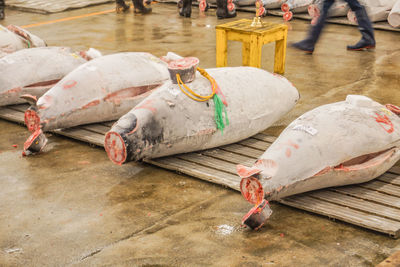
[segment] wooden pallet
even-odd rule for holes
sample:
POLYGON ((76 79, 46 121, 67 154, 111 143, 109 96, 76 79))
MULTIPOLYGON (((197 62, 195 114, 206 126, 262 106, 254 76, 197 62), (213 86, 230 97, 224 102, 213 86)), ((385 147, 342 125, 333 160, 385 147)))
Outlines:
MULTIPOLYGON (((387 234, 395 238, 400 237, 400 167, 395 166, 383 175, 370 182, 356 185, 332 188, 309 192, 279 200, 280 203, 293 207, 315 213, 387 234)), ((146 162, 166 169, 175 171, 207 181, 229 187, 238 191, 240 179, 236 173, 236 164, 240 163, 249 166, 265 151, 276 138, 263 134, 258 134, 252 137, 237 143, 203 151, 178 155, 156 159, 146 160, 146 162)), ((54 133, 93 144, 99 146, 103 146, 104 134, 110 129, 112 122, 86 125, 63 130, 56 130, 54 133)), ((16 105, 0 108, 0 118, 19 123, 23 123, 23 113, 28 105, 16 105)))

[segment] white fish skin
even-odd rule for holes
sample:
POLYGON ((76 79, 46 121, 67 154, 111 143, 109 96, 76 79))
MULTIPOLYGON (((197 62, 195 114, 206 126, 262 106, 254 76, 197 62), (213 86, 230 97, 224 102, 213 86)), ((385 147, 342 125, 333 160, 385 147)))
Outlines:
POLYGON ((11 25, 7 28, 1 25, 0 26, 0 58, 6 55, 17 51, 23 49, 31 47, 43 47, 47 45, 43 40, 27 31, 17 26, 11 25), (7 29, 10 28, 11 30, 7 29))
POLYGON ((62 47, 38 47, 40 48, 24 49, 8 55, 0 59, 0 106, 22 103, 27 102, 19 97, 25 94, 28 94, 39 97, 49 89, 53 85, 78 66, 86 62, 86 60, 74 53, 70 48, 62 47))
POLYGON ((382 174, 395 164, 400 158, 400 117, 382 105, 365 96, 349 95, 345 101, 321 106, 302 115, 289 125, 251 168, 238 165, 238 173, 242 178, 243 185, 254 177, 258 179, 261 184, 268 199, 279 199, 283 197, 317 189, 365 182, 375 178, 382 174))
MULTIPOLYGON (((229 123, 223 131, 217 130, 214 118, 214 101, 199 102, 191 99, 180 90, 178 85, 168 81, 116 122, 110 131, 106 134, 105 147, 109 157, 114 163, 120 164, 133 160, 137 161, 146 158, 155 158, 174 154, 195 151, 233 143, 251 136, 267 128, 293 108, 299 98, 299 94, 295 87, 284 77, 260 69, 249 67, 237 67, 233 68, 218 68, 206 70, 217 82, 226 100, 229 123)), ((209 81, 198 73, 195 80, 187 85, 200 95, 209 95, 211 91, 211 86, 209 81)))
POLYGON ((388 19, 388 23, 393 27, 400 27, 400 0, 397 0, 395 4, 389 14, 388 19))
POLYGON ((67 75, 41 97, 38 99, 36 109, 40 124, 36 124, 31 130, 35 130, 39 127, 44 131, 62 128, 67 128, 83 124, 113 120, 117 119, 134 107, 136 103, 140 102, 151 90, 169 79, 169 73, 167 68, 167 64, 156 57, 148 53, 142 53, 131 52, 127 53, 120 53, 108 55, 94 59, 82 65, 75 69, 67 75))

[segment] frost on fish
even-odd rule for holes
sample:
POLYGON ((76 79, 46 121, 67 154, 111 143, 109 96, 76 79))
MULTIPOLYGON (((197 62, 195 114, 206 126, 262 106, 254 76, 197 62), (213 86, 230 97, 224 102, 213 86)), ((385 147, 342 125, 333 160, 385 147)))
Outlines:
MULTIPOLYGON (((30 108, 25 113, 25 123, 34 136, 33 141, 46 131, 91 123, 114 120, 119 118, 130 110, 154 89, 170 78, 166 63, 160 59, 148 53, 128 52, 130 53, 118 53, 97 58, 84 64, 73 70, 48 91, 30 108)), ((28 151, 32 142, 28 142, 26 146, 28 151)), ((30 152, 39 152, 36 149, 30 152)))
POLYGON ((290 124, 252 167, 238 166, 238 172, 242 179, 241 185, 245 188, 248 180, 255 179, 261 184, 267 199, 278 199, 291 195, 322 188, 366 182, 377 177, 382 174, 395 164, 400 158, 400 109, 393 105, 382 105, 364 96, 350 95, 343 101, 318 107, 304 114, 290 124))
MULTIPOLYGON (((205 149, 236 142, 251 136, 267 128, 293 108, 299 97, 298 91, 290 82, 283 77, 260 69, 249 67, 237 67, 235 68, 225 68, 207 69, 208 74, 215 79, 219 87, 222 100, 228 103, 226 107, 229 124, 221 131, 217 129, 214 119, 215 106, 212 100, 201 102, 195 101, 183 93, 178 85, 168 81, 116 122, 105 138, 105 148, 109 157, 114 163, 121 164, 133 160, 137 161, 146 158, 153 158, 205 149)), ((199 95, 209 95, 211 91, 210 81, 197 73, 195 81, 185 84, 199 95)))
POLYGON ((29 94, 35 97, 39 97, 71 71, 80 65, 86 62, 89 58, 83 56, 85 52, 79 53, 74 53, 70 48, 62 47, 38 47, 40 48, 24 49, 8 55, 0 59, 0 106, 22 103, 27 101, 19 97, 25 94, 29 94))
POLYGON ((42 47, 46 46, 46 44, 43 40, 36 36, 26 30, 14 25, 10 25, 7 27, 0 25, 0 58, 9 54, 25 48, 42 47))

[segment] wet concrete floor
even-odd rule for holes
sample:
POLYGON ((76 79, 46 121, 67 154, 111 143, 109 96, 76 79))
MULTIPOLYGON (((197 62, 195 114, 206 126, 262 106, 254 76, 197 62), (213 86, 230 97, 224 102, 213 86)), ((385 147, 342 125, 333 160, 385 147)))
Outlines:
MULTIPOLYGON (((140 163, 130 163, 123 166, 113 165, 102 149, 61 137, 51 136, 49 152, 27 158, 21 156, 22 145, 29 134, 23 126, 0 120, 0 266, 201 266, 373 266, 400 248, 400 241, 378 233, 277 204, 273 204, 274 215, 261 231, 256 232, 240 227, 241 217, 251 208, 239 193, 213 184, 140 163)), ((400 104, 400 34, 394 32, 376 31, 377 49, 372 52, 348 52, 345 46, 359 40, 357 27, 328 25, 312 57, 288 48, 285 75, 300 91, 302 98, 294 110, 266 132, 276 135, 292 120, 306 111, 322 104, 343 100, 347 94, 364 94, 383 103, 400 104)), ((94 47, 107 54, 123 51, 145 51, 161 56, 170 50, 185 56, 196 56, 201 60, 201 67, 215 67, 215 25, 230 20, 220 21, 216 19, 214 9, 201 16, 194 7, 192 19, 180 18, 173 4, 153 4, 153 14, 144 16, 112 13, 35 27, 28 30, 46 40, 49 45, 69 46, 79 49, 94 47)), ((111 9, 115 6, 110 4, 50 15, 31 14, 13 10, 6 10, 7 19, 0 23, 23 25, 111 9)), ((297 20, 290 23, 289 42, 305 37, 309 22, 297 20)), ((235 67, 241 65, 241 45, 229 42, 228 64, 235 67)), ((262 68, 273 71, 273 45, 266 45, 263 50, 262 68)), ((281 22, 281 17, 266 17, 264 21, 281 22)), ((239 13, 237 18, 252 18, 252 13, 239 13)))

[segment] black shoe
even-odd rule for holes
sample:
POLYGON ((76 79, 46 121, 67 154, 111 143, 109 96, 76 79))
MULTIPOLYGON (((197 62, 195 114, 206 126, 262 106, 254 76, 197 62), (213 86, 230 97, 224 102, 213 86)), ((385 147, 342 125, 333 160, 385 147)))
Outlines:
POLYGON ((349 45, 347 46, 347 50, 358 51, 366 50, 371 49, 375 49, 375 43, 372 43, 362 38, 357 44, 353 45, 349 45))
POLYGON ((314 45, 310 40, 307 39, 294 43, 291 44, 292 47, 303 51, 309 54, 312 54, 314 50, 314 45))
POLYGON ((366 12, 365 8, 362 8, 357 10, 356 9, 355 13, 359 27, 360 32, 362 36, 361 40, 356 44, 347 46, 347 50, 349 50, 358 51, 368 49, 374 49, 376 45, 375 39, 374 36, 374 31, 372 25, 366 12))
POLYGON ((141 14, 147 14, 151 12, 152 12, 152 8, 148 8, 143 5, 143 1, 141 0, 132 0, 134 7, 134 13, 141 14))
POLYGON ((116 11, 119 12, 127 12, 125 11, 129 10, 129 6, 127 5, 126 4, 124 0, 117 0, 116 3, 116 11))

